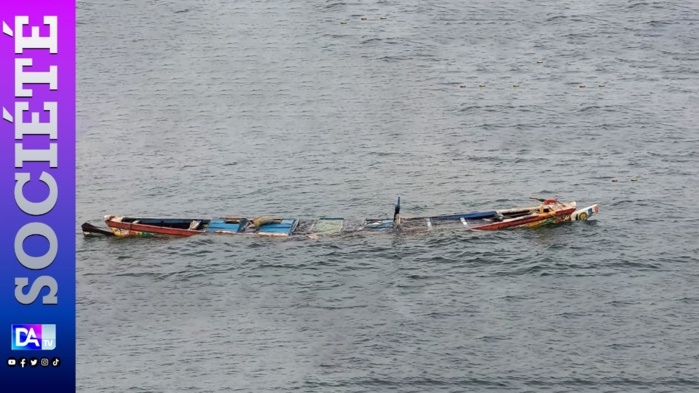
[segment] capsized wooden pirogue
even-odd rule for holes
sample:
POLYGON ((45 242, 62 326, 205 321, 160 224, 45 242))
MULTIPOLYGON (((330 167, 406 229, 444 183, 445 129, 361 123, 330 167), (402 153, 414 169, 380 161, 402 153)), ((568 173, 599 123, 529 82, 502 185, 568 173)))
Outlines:
POLYGON ((203 234, 244 235, 275 237, 305 236, 310 237, 356 232, 383 232, 390 231, 411 233, 453 229, 492 230, 541 226, 571 221, 585 220, 599 212, 598 203, 578 210, 575 202, 562 203, 555 199, 536 199, 542 203, 536 206, 476 212, 416 217, 400 217, 400 198, 398 198, 393 219, 350 219, 325 217, 316 219, 280 218, 260 217, 252 219, 241 217, 224 217, 207 219, 147 218, 108 215, 103 218, 109 230, 101 229, 89 223, 83 223, 82 229, 85 236, 110 236, 127 237, 150 236, 175 236, 184 237, 203 234))

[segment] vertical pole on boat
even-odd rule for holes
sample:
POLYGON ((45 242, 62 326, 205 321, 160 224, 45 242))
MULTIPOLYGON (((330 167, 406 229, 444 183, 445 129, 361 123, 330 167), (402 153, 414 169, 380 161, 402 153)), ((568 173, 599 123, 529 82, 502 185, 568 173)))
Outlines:
POLYGON ((394 214, 393 223, 394 228, 398 228, 400 225, 400 197, 398 197, 395 206, 394 214))

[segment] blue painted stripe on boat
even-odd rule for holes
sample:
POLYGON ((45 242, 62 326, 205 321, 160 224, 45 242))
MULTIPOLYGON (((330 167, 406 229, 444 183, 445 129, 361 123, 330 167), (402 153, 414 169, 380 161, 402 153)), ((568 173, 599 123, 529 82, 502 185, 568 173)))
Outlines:
POLYGON ((281 223, 271 223, 263 225, 259 228, 258 233, 282 233, 289 234, 292 230, 296 222, 296 219, 282 219, 281 223))
POLYGON ((207 228, 207 232, 224 231, 238 232, 240 228, 240 223, 227 223, 222 219, 213 219, 209 224, 207 228))

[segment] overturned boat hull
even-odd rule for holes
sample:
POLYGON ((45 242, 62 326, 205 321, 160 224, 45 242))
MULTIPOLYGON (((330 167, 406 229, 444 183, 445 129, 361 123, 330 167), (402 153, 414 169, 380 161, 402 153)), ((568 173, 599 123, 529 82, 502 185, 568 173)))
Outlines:
POLYGON ((315 237, 357 232, 379 233, 384 232, 401 232, 410 233, 460 229, 477 230, 496 230, 516 228, 530 228, 572 221, 581 221, 597 214, 600 207, 596 204, 577 210, 576 202, 562 203, 555 200, 546 200, 538 206, 477 212, 417 217, 399 217, 399 203, 393 219, 363 219, 357 220, 327 217, 316 219, 278 218, 262 217, 251 219, 240 217, 226 217, 206 219, 176 218, 144 218, 109 215, 103 219, 109 230, 104 230, 88 223, 82 224, 83 233, 87 236, 145 237, 156 236, 166 236, 185 237, 208 234, 229 235, 243 235, 265 237, 282 237, 300 236, 315 237))

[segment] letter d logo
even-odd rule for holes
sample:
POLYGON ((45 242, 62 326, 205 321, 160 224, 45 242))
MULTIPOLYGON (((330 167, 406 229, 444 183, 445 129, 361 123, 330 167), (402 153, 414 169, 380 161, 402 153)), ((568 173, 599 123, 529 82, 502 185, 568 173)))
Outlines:
POLYGON ((12 325, 12 350, 41 350, 41 329, 42 325, 12 325))

